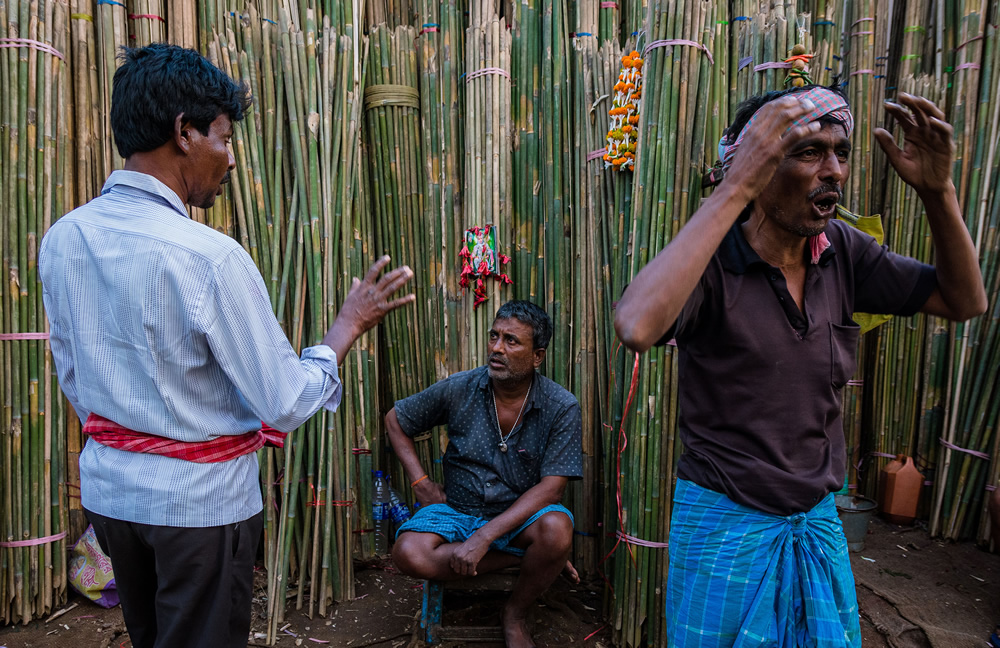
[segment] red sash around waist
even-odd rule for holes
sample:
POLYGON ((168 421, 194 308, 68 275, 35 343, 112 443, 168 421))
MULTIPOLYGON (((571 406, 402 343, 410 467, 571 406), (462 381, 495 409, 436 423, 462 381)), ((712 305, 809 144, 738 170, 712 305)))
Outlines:
POLYGON ((240 435, 220 436, 212 440, 200 442, 184 442, 131 430, 101 416, 91 413, 83 426, 83 433, 103 445, 122 450, 157 454, 199 463, 211 463, 224 462, 254 452, 264 446, 282 447, 286 434, 263 424, 261 430, 253 431, 240 435))

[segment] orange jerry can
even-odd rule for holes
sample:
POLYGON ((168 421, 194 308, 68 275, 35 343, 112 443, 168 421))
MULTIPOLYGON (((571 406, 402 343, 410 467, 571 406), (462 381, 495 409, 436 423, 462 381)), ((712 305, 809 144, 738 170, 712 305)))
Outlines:
POLYGON ((883 517, 890 522, 901 525, 911 525, 915 519, 921 491, 924 481, 924 477, 915 466, 911 457, 900 454, 881 470, 878 491, 878 505, 883 517))

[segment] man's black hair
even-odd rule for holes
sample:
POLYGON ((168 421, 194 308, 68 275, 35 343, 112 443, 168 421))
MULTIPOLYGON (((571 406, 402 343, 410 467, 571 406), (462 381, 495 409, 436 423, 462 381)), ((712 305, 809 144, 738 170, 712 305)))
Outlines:
POLYGON ((142 48, 121 48, 120 58, 123 62, 114 75, 110 121, 118 152, 123 158, 157 149, 173 137, 175 121, 178 115, 204 135, 208 135, 210 124, 223 112, 235 123, 242 119, 251 102, 246 83, 238 84, 196 51, 169 44, 157 43, 142 48))
POLYGON ((514 318, 531 327, 533 331, 533 346, 535 350, 547 348, 552 335, 552 324, 549 316, 544 309, 531 302, 523 300, 511 300, 502 305, 496 314, 495 320, 514 318))
MULTIPOLYGON (((824 87, 848 101, 840 85, 822 86, 813 84, 801 87, 769 92, 761 95, 751 97, 740 103, 737 107, 733 121, 725 132, 726 144, 732 144, 750 119, 761 107, 770 102, 790 94, 802 92, 817 87, 824 87)), ((825 115, 817 120, 824 125, 842 124, 841 121, 829 115, 825 115)))

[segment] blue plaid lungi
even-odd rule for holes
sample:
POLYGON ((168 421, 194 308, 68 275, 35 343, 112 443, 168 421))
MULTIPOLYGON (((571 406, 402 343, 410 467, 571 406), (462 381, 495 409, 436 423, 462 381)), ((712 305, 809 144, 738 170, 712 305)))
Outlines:
POLYGON ((810 511, 787 516, 767 514, 734 502, 725 496, 685 480, 677 481, 670 533, 666 613, 668 644, 673 648, 757 647, 792 648, 807 646, 817 648, 861 648, 861 639, 856 592, 847 546, 831 493, 810 511))
MULTIPOLYGON (((398 528, 396 537, 407 531, 429 533, 434 533, 444 538, 447 543, 464 542, 476 531, 490 521, 477 516, 460 513, 445 503, 426 505, 418 510, 413 517, 398 528)), ((519 534, 543 515, 550 512, 561 512, 567 515, 573 524, 574 519, 570 511, 564 505, 547 505, 535 513, 516 529, 501 536, 491 543, 490 549, 502 551, 518 556, 524 556, 524 550, 507 545, 519 534)))

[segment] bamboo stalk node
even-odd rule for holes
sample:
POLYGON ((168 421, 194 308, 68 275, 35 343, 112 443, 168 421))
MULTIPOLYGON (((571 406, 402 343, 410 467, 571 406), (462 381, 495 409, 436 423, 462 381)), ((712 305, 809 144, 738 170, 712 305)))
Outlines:
POLYGON ((419 108, 419 94, 416 88, 410 86, 395 84, 380 84, 370 86, 365 89, 364 102, 364 108, 367 110, 378 107, 395 105, 415 108, 419 108))

